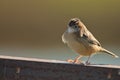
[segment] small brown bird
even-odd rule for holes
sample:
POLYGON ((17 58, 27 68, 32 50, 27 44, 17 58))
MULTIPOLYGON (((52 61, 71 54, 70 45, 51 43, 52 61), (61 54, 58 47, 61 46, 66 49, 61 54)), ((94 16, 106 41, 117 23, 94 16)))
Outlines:
POLYGON ((72 18, 74 19, 71 19, 68 25, 67 30, 63 33, 62 37, 62 41, 65 43, 73 50, 77 53, 79 54, 79 56, 75 58, 74 63, 77 63, 80 57, 81 58, 83 56, 88 56, 88 61, 87 59, 86 64, 89 64, 89 60, 91 55, 96 53, 97 52, 104 52, 108 54, 114 56, 112 57, 118 58, 118 56, 111 52, 103 48, 99 42, 86 27, 80 20, 81 19, 76 18, 72 18))

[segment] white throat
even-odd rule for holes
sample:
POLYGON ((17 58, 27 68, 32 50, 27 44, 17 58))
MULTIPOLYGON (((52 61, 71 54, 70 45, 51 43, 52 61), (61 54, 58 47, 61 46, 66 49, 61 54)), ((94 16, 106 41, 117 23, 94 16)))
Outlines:
POLYGON ((72 33, 76 31, 72 28, 70 27, 68 27, 67 31, 68 33, 72 33))

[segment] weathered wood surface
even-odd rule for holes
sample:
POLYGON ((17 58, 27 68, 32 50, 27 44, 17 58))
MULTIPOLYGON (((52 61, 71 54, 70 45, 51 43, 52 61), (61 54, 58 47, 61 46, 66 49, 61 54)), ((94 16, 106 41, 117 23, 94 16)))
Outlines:
POLYGON ((110 65, 95 65, 83 66, 83 65, 67 63, 66 61, 48 60, 41 59, 29 58, 16 57, 8 56, 4 56, 0 55, 0 80, 120 80, 120 66, 110 65))

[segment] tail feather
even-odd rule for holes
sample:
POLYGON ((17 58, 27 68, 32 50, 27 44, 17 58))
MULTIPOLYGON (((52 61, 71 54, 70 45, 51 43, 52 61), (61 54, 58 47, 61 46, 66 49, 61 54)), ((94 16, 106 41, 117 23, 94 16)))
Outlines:
POLYGON ((116 58, 118 58, 120 57, 115 54, 103 48, 102 48, 101 52, 104 52, 116 58))

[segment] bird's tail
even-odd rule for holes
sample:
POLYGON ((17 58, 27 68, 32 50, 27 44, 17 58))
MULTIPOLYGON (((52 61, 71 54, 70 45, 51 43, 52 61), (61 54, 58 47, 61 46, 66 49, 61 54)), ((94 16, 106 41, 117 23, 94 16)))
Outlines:
POLYGON ((102 47, 101 52, 104 52, 116 58, 118 58, 120 57, 115 54, 103 48, 102 47))

